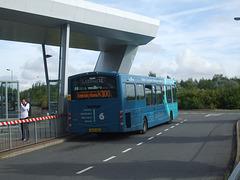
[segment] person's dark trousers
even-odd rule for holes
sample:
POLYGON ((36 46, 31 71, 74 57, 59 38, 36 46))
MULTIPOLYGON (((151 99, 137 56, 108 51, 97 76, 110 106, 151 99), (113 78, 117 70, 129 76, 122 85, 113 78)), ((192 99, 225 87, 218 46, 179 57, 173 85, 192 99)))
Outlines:
MULTIPOLYGON (((30 123, 21 123, 22 136, 22 140, 24 141, 28 141, 29 139, 29 129, 28 124, 30 123)), ((27 118, 21 119, 20 120, 28 119, 28 116, 27 118)))

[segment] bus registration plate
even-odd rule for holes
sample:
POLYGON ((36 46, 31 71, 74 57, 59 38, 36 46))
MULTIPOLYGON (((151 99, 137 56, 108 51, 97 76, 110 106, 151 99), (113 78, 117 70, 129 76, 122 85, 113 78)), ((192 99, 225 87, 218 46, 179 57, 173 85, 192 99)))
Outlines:
POLYGON ((101 132, 101 128, 92 128, 88 130, 90 131, 88 132, 101 132))

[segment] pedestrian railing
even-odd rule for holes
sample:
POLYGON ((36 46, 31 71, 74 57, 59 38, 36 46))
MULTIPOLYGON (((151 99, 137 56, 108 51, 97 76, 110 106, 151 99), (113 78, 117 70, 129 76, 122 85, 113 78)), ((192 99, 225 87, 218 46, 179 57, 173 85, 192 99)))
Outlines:
POLYGON ((2 152, 29 145, 34 144, 41 142, 61 136, 65 134, 66 134, 66 118, 68 118, 64 115, 53 115, 55 116, 50 116, 34 118, 19 120, 0 122, 0 152, 2 152), (29 129, 29 137, 28 141, 23 141, 22 138, 21 123, 28 123, 29 129))

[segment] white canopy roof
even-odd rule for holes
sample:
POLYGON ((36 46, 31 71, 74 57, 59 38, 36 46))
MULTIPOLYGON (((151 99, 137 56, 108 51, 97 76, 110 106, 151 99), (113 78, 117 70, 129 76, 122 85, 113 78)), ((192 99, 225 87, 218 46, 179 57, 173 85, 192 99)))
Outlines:
POLYGON ((68 23, 71 29, 70 42, 70 47, 102 51, 107 51, 122 45, 132 45, 136 46, 146 44, 152 40, 157 34, 159 26, 159 22, 158 20, 135 14, 112 8, 81 0, 0 0, 0 39, 25 42, 51 45, 55 45, 59 46, 60 42, 60 29, 61 25, 68 23))

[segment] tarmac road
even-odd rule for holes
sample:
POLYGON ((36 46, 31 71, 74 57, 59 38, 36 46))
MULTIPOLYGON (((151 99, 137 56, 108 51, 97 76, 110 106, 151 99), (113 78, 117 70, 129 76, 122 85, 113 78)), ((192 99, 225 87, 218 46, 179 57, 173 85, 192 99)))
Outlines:
POLYGON ((235 138, 234 134, 236 121, 240 119, 240 111, 180 111, 178 119, 174 120, 172 124, 165 124, 149 129, 146 134, 142 135, 137 133, 97 135, 96 134, 80 135, 64 143, 8 159, 0 160, 0 179, 16 180, 26 179, 43 180, 52 179, 167 179, 171 180, 176 179, 224 179, 225 174, 231 172, 235 157, 235 138))

